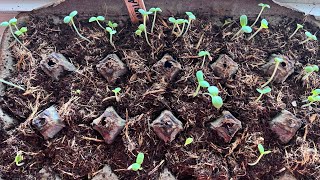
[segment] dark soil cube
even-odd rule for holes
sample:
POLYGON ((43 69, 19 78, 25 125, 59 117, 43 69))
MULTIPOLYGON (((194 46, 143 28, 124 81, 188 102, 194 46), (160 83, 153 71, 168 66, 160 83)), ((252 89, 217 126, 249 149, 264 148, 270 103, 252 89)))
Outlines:
POLYGON ((276 72, 275 76, 273 80, 274 81, 278 83, 283 83, 287 78, 289 76, 294 72, 294 61, 289 59, 287 56, 279 55, 274 55, 274 54, 270 56, 269 61, 268 63, 263 66, 262 67, 266 75, 271 76, 275 68, 275 63, 274 58, 278 57, 283 59, 283 62, 281 62, 276 72))
POLYGON ((56 80, 59 80, 60 77, 68 73, 68 72, 72 72, 76 70, 75 66, 68 61, 62 54, 53 52, 54 53, 52 53, 44 59, 40 61, 40 66, 45 73, 49 76, 56 80))
POLYGON ((298 129, 301 127, 302 123, 302 121, 294 116, 292 113, 286 110, 282 110, 280 114, 277 116, 269 123, 270 125, 271 130, 275 133, 276 133, 280 141, 285 144, 289 142, 293 137, 298 129))
POLYGON ((128 70, 126 66, 120 59, 116 54, 108 54, 107 57, 100 61, 97 65, 97 69, 100 74, 110 83, 114 84, 118 78, 126 74, 128 70))
POLYGON ((238 68, 238 64, 231 59, 228 55, 224 54, 221 54, 218 59, 211 65, 211 68, 216 76, 218 76, 224 79, 227 79, 231 77, 237 72, 238 68))
POLYGON ((219 136, 223 138, 226 143, 229 143, 238 130, 242 128, 241 121, 240 121, 233 116, 229 111, 223 111, 223 116, 211 123, 211 128, 218 133, 219 136))
POLYGON ((162 112, 159 117, 156 118, 151 125, 155 132, 157 134, 159 138, 166 142, 170 142, 173 141, 178 133, 183 130, 182 123, 182 122, 175 117, 170 111, 166 110, 162 112))
POLYGON ((55 107, 53 106, 51 106, 40 113, 37 117, 33 119, 32 124, 32 125, 36 127, 36 129, 40 131, 40 132, 44 137, 46 139, 52 138, 64 127, 65 127, 64 123, 61 121, 58 113, 55 107))
POLYGON ((158 79, 162 79, 166 82, 169 82, 174 80, 174 78, 176 78, 178 74, 181 70, 182 69, 181 64, 174 59, 173 58, 173 57, 167 54, 165 55, 164 55, 162 59, 153 65, 153 70, 156 72, 157 76, 158 79))
POLYGON ((98 131, 103 137, 106 143, 110 144, 113 143, 113 142, 118 134, 120 134, 121 130, 124 128, 125 124, 126 121, 119 116, 116 112, 113 107, 108 107, 101 116, 96 119, 92 122, 93 128, 94 129, 98 131))

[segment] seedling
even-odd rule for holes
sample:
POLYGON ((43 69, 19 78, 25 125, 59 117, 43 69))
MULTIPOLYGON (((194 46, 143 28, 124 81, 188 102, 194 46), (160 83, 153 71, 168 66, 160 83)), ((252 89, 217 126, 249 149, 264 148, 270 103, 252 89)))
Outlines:
POLYGON ((71 24, 75 30, 76 32, 80 37, 81 38, 89 42, 90 43, 92 42, 81 34, 80 33, 77 28, 74 22, 74 17, 79 13, 76 11, 72 11, 69 15, 64 17, 64 23, 71 25, 69 24, 71 24))
POLYGON ((108 27, 107 26, 105 30, 109 33, 109 40, 111 45, 115 48, 115 46, 112 39, 113 35, 117 33, 117 31, 112 29, 113 28, 108 27))
POLYGON ((105 18, 102 16, 98 16, 96 17, 94 16, 90 18, 89 21, 90 22, 97 22, 98 25, 103 29, 105 29, 101 24, 99 21, 105 21, 105 18))
POLYGON ((258 30, 247 39, 250 40, 259 32, 263 29, 268 29, 268 23, 266 19, 262 19, 261 22, 261 24, 258 30))
POLYGON ((25 46, 18 38, 18 36, 24 35, 27 31, 27 27, 23 27, 19 29, 18 30, 17 23, 17 19, 15 18, 13 18, 8 21, 10 22, 5 21, 0 23, 0 26, 5 27, 9 27, 11 33, 15 40, 21 45, 22 45, 22 47, 28 51, 29 51, 25 46), (13 25, 16 29, 16 31, 14 32, 12 27, 13 25))
POLYGON ((318 72, 319 71, 319 67, 316 65, 309 65, 311 66, 306 66, 304 69, 305 73, 306 73, 304 77, 301 79, 305 80, 308 79, 309 76, 314 72, 318 72))
POLYGON ((22 156, 22 151, 18 151, 15 157, 14 161, 17 166, 21 166, 25 164, 22 162, 24 159, 23 154, 22 156))
POLYGON ((282 61, 283 63, 283 59, 279 57, 275 57, 274 59, 275 63, 275 68, 271 76, 268 81, 261 86, 263 88, 264 87, 270 83, 274 77, 279 66, 282 61))
POLYGON ((305 34, 307 37, 307 39, 299 43, 302 44, 303 44, 311 40, 312 41, 316 41, 317 39, 317 37, 316 36, 311 34, 310 32, 306 31, 305 34))
POLYGON ((178 25, 181 24, 182 24, 182 29, 180 31, 179 35, 177 37, 183 36, 182 35, 183 33, 185 28, 185 24, 188 23, 188 20, 184 19, 178 19, 178 25))
POLYGON ((200 51, 198 54, 199 57, 203 57, 203 62, 202 60, 201 68, 203 68, 206 56, 207 57, 209 58, 210 57, 210 53, 207 51, 200 51))
POLYGON ((202 71, 198 71, 196 72, 196 76, 198 83, 198 85, 196 90, 193 95, 193 97, 197 96, 201 87, 206 88, 207 88, 211 85, 206 81, 204 80, 204 76, 202 71))
POLYGON ((144 31, 143 29, 145 36, 146 40, 149 46, 151 46, 151 45, 148 39, 147 34, 146 25, 146 21, 148 17, 149 14, 152 14, 152 12, 146 11, 143 9, 139 9, 138 11, 142 14, 143 18, 144 31))
POLYGON ((11 86, 22 90, 25 91, 25 89, 24 88, 20 86, 7 81, 3 79, 0 79, 0 82, 11 86))
POLYGON ((173 34, 175 34, 175 28, 178 27, 178 23, 177 19, 176 19, 173 17, 169 17, 169 22, 173 23, 172 35, 173 34))
POLYGON ((252 28, 249 26, 247 26, 248 20, 246 15, 241 15, 240 17, 240 21, 241 29, 230 39, 232 40, 237 37, 244 33, 250 33, 252 32, 252 28))
POLYGON ((112 28, 114 31, 117 26, 118 28, 118 24, 116 23, 111 22, 113 21, 108 21, 108 26, 112 28))
POLYGON ((289 39, 293 37, 298 31, 298 30, 303 28, 303 25, 299 24, 297 24, 297 26, 295 30, 292 34, 293 35, 290 35, 289 39))
POLYGON ((302 107, 306 107, 310 106, 315 103, 318 102, 320 102, 320 89, 316 89, 311 92, 313 94, 310 96, 308 96, 308 99, 309 103, 302 106, 302 107))
POLYGON ((153 20, 151 29, 151 33, 153 33, 153 31, 155 24, 157 12, 162 12, 161 8, 150 8, 149 12, 152 12, 153 14, 153 20))
POLYGON ((117 102, 121 101, 120 100, 120 95, 119 95, 121 90, 122 89, 118 87, 113 90, 111 91, 114 92, 116 99, 117 102))
POLYGON ((81 93, 81 90, 79 89, 75 90, 72 92, 78 95, 82 94, 81 93))
POLYGON ((136 171, 144 169, 141 167, 141 166, 144 160, 144 153, 140 153, 137 155, 136 162, 129 166, 127 169, 130 170, 136 171))
POLYGON ((254 101, 256 103, 260 100, 263 95, 268 93, 271 92, 271 88, 267 86, 268 87, 266 87, 262 89, 258 89, 260 88, 256 89, 260 94, 258 98, 254 101))
POLYGON ((196 19, 196 16, 191 12, 186 12, 186 13, 188 16, 188 24, 186 29, 184 33, 184 36, 186 34, 190 27, 191 22, 196 19))
POLYGON ((223 102, 222 98, 218 95, 219 91, 217 87, 215 86, 211 86, 209 87, 208 88, 208 92, 210 93, 204 93, 205 95, 209 95, 211 97, 212 103, 215 108, 220 109, 222 107, 223 103, 223 102))
POLYGON ((260 14, 259 12, 258 16, 254 22, 251 26, 252 27, 257 23, 262 13, 265 8, 269 8, 271 7, 267 4, 266 4, 261 3, 257 5, 261 7, 260 14))
POLYGON ((257 164, 263 156, 264 155, 271 153, 273 151, 268 150, 270 151, 265 151, 263 145, 262 144, 258 144, 258 149, 260 154, 257 160, 253 163, 248 163, 248 165, 253 166, 257 164))
POLYGON ((184 146, 186 146, 192 143, 193 142, 193 138, 187 138, 185 142, 184 146))

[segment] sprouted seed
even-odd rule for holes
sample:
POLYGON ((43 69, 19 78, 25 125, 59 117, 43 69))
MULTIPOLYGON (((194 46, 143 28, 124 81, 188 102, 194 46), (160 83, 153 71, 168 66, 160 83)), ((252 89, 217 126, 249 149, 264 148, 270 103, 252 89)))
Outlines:
POLYGON ((14 161, 17 166, 21 166, 25 164, 22 162, 24 159, 23 154, 22 156, 22 151, 18 151, 15 157, 14 161))
POLYGON ((302 107, 306 107, 311 106, 311 105, 317 103, 315 102, 320 102, 320 89, 316 89, 311 92, 312 94, 312 95, 307 97, 309 98, 307 99, 309 103, 302 106, 302 107))
POLYGON ((302 44, 303 44, 309 41, 317 41, 317 37, 309 32, 307 31, 306 30, 305 34, 307 37, 307 39, 299 43, 302 44))
POLYGON ((103 29, 106 29, 101 25, 100 20, 101 22, 105 21, 105 18, 102 16, 98 16, 96 17, 94 16, 90 18, 89 21, 90 22, 97 22, 97 23, 99 26, 100 27, 103 29))
POLYGON ((111 22, 113 21, 108 21, 108 26, 112 28, 114 31, 116 27, 117 29, 118 25, 119 24, 115 23, 111 22))
POLYGON ((299 24, 297 24, 297 26, 294 32, 290 35, 289 39, 293 37, 298 31, 298 30, 303 28, 303 25, 299 24))
POLYGON ((202 71, 198 71, 196 72, 196 76, 198 83, 198 85, 195 92, 194 91, 193 97, 197 96, 199 92, 201 87, 206 88, 207 88, 211 85, 206 81, 204 80, 204 76, 202 71))
POLYGON ((215 108, 220 109, 222 107, 223 103, 223 102, 222 98, 218 95, 219 91, 217 87, 215 86, 211 86, 209 87, 208 88, 208 92, 210 93, 204 93, 205 95, 209 95, 211 98, 212 104, 215 108))
POLYGON ((111 91, 114 92, 116 99, 117 102, 121 101, 120 100, 120 94, 119 96, 121 89, 122 88, 118 87, 113 90, 111 91))
POLYGON ((190 137, 186 139, 185 142, 184 146, 186 146, 192 143, 193 142, 193 138, 190 137))
POLYGON ((262 89, 258 89, 260 88, 256 89, 260 94, 258 98, 254 101, 256 103, 260 100, 263 95, 271 92, 271 88, 267 86, 268 87, 266 87, 262 89))
POLYGON ((241 15, 240 18, 240 23, 241 27, 240 30, 230 39, 232 40, 244 33, 250 33, 252 32, 252 28, 249 26, 247 26, 248 20, 247 21, 247 16, 245 15, 241 15))
POLYGON ((304 69, 305 73, 306 73, 302 79, 303 80, 307 80, 310 75, 315 72, 318 72, 319 71, 319 67, 316 65, 309 65, 311 66, 306 66, 304 69))
POLYGON ((261 24, 258 30, 247 39, 250 40, 259 32, 263 29, 268 29, 268 23, 266 19, 262 19, 261 22, 261 24))
POLYGON ((203 62, 202 60, 201 68, 203 68, 205 61, 206 57, 210 58, 208 57, 210 57, 210 53, 207 51, 200 51, 198 54, 199 57, 203 57, 203 62))
POLYGON ((143 18, 144 31, 143 29, 144 32, 146 41, 149 46, 151 46, 150 42, 149 41, 147 36, 146 21, 148 17, 149 14, 152 14, 152 12, 146 11, 143 9, 139 9, 138 11, 142 14, 143 18))
POLYGON ((71 24, 75 30, 76 32, 79 36, 81 38, 89 42, 90 43, 92 42, 81 34, 80 33, 77 28, 74 22, 74 18, 78 13, 77 11, 73 11, 67 16, 65 16, 63 21, 65 21, 63 22, 70 25, 71 24))
POLYGON ((252 25, 250 26, 252 27, 257 23, 262 13, 265 8, 269 8, 271 7, 267 4, 260 3, 257 5, 261 7, 261 9, 256 19, 252 25))
POLYGON ((130 170, 137 171, 139 170, 142 170, 142 167, 141 166, 144 160, 144 153, 138 153, 136 160, 136 162, 131 165, 126 169, 130 170))
POLYGON ((186 29, 183 35, 185 35, 189 29, 192 22, 193 21, 197 18, 196 17, 192 12, 186 12, 186 13, 188 16, 188 23, 187 21, 188 24, 186 29))
POLYGON ((263 156, 272 152, 273 151, 268 150, 270 151, 265 151, 263 145, 262 144, 258 144, 258 149, 260 154, 258 158, 255 162, 251 163, 248 163, 248 165, 253 166, 257 164, 263 156))
POLYGON ((111 27, 106 27, 106 29, 105 29, 109 34, 109 40, 111 45, 115 48, 115 46, 113 42, 113 38, 112 40, 113 35, 117 33, 117 31, 112 29, 111 27))
POLYGON ((162 12, 161 8, 157 8, 159 7, 155 8, 150 8, 149 11, 150 12, 154 13, 153 14, 153 18, 151 30, 151 33, 153 33, 153 30, 155 25, 157 12, 162 12))
POLYGON ((283 63, 283 59, 279 57, 275 57, 274 59, 275 63, 275 68, 271 76, 268 81, 261 86, 262 88, 269 84, 273 79, 276 73, 276 71, 277 71, 279 66, 282 61, 283 63))

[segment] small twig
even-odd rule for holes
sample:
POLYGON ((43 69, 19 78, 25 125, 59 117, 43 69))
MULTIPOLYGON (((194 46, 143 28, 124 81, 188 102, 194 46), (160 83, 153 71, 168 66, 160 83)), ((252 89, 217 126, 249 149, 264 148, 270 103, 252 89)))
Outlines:
POLYGON ((100 142, 104 142, 104 140, 96 139, 97 138, 86 137, 85 136, 81 137, 82 139, 91 141, 100 142))
POLYGON ((165 161, 166 160, 162 160, 155 168, 148 173, 148 175, 150 175, 156 172, 159 168, 165 161))

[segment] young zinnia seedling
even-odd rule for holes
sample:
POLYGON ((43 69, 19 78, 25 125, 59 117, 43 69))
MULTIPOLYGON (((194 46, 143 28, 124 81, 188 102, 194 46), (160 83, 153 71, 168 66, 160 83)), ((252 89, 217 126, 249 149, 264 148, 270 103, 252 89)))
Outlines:
POLYGON ((206 81, 204 80, 204 76, 202 71, 198 71, 196 72, 196 76, 198 83, 198 85, 196 91, 194 92, 193 97, 197 96, 199 92, 201 87, 206 88, 207 88, 211 85, 206 81))
POLYGON ((268 23, 266 19, 262 19, 261 22, 261 24, 258 30, 247 39, 250 40, 259 32, 263 29, 268 29, 268 23))
POLYGON ((255 162, 251 163, 248 163, 248 165, 253 166, 257 164, 263 156, 272 152, 273 151, 268 150, 270 151, 265 151, 263 145, 262 144, 258 144, 258 149, 260 154, 258 158, 255 162))
POLYGON ((15 157, 14 161, 17 166, 21 166, 25 164, 22 162, 24 159, 23 154, 22 156, 22 151, 18 151, 15 157))
POLYGON ((182 24, 182 29, 181 29, 179 34, 178 37, 182 36, 185 28, 185 24, 188 23, 188 20, 184 19, 178 19, 178 24, 182 24))
POLYGON ((252 28, 249 26, 247 26, 248 20, 247 21, 247 16, 245 15, 241 15, 240 17, 240 21, 241 29, 230 39, 232 40, 244 33, 250 33, 252 32, 252 28))
POLYGON ((267 86, 268 87, 266 87, 262 89, 258 89, 260 88, 256 89, 260 94, 258 98, 254 101, 256 103, 260 100, 263 95, 268 93, 271 92, 271 88, 267 86))
POLYGON ((305 34, 307 37, 307 39, 299 43, 302 44, 303 44, 311 40, 312 41, 317 41, 317 37, 309 32, 307 31, 306 30, 305 34))
POLYGON ((113 21, 108 21, 108 26, 112 28, 114 31, 116 27, 117 29, 118 25, 119 24, 115 23, 111 22, 113 21))
POLYGON ((103 16, 99 16, 95 17, 94 16, 90 18, 89 21, 90 22, 97 22, 98 25, 103 29, 105 29, 101 24, 99 21, 105 21, 105 18, 103 16))
POLYGON ((290 35, 289 39, 293 37, 298 31, 298 30, 303 28, 303 25, 299 24, 297 24, 297 26, 294 32, 290 35))
POLYGON ((186 146, 192 143, 193 142, 193 138, 187 138, 185 142, 184 146, 186 146))
POLYGON ((146 11, 143 9, 139 9, 138 11, 142 14, 143 18, 144 31, 143 29, 145 36, 146 40, 148 45, 151 46, 150 42, 149 41, 147 36, 146 21, 148 17, 149 14, 152 14, 152 12, 146 11))
POLYGON ((136 160, 136 162, 129 166, 127 169, 130 170, 136 171, 144 169, 141 167, 141 166, 144 160, 144 153, 138 153, 136 160))
POLYGON ((305 73, 306 73, 302 79, 303 80, 309 79, 307 78, 314 72, 318 72, 319 71, 319 67, 316 65, 309 65, 311 66, 306 66, 304 69, 305 73))
POLYGON ((203 57, 203 62, 202 60, 201 68, 203 68, 206 57, 210 58, 208 57, 210 57, 210 53, 207 51, 200 51, 198 54, 199 57, 203 57))
POLYGON ((106 27, 106 29, 105 29, 109 34, 109 40, 111 45, 115 48, 115 46, 113 42, 113 38, 112 40, 113 35, 117 33, 117 31, 112 29, 111 27, 106 27))
POLYGON ((279 57, 275 57, 274 59, 275 63, 275 68, 271 76, 268 81, 261 86, 262 88, 269 84, 273 79, 279 66, 282 61, 283 63, 283 59, 279 57))
POLYGON ((153 13, 153 18, 151 30, 151 33, 153 33, 153 30, 155 25, 157 12, 162 12, 161 8, 157 8, 159 7, 155 8, 149 8, 151 9, 148 11, 153 13))
POLYGON ((118 87, 113 90, 111 91, 114 92, 116 99, 117 102, 121 101, 120 100, 120 94, 119 96, 121 89, 122 88, 118 87))
POLYGON ((210 96, 212 101, 212 104, 215 108, 220 109, 222 107, 223 103, 223 102, 222 98, 218 95, 219 91, 217 87, 215 86, 212 86, 208 87, 208 92, 210 93, 203 93, 210 96))
POLYGON ((191 12, 186 12, 186 13, 188 16, 188 23, 187 21, 188 24, 186 29, 184 33, 184 36, 186 34, 189 29, 192 22, 192 21, 196 19, 196 16, 191 12))
POLYGON ((271 7, 267 4, 266 4, 261 3, 257 5, 261 7, 261 9, 256 19, 252 25, 250 26, 252 27, 257 23, 262 13, 265 8, 269 8, 271 7))
POLYGON ((80 33, 77 28, 74 22, 74 17, 79 13, 76 11, 72 11, 69 15, 64 17, 64 23, 69 24, 71 24, 75 30, 76 32, 79 36, 81 38, 89 42, 90 43, 92 42, 81 34, 80 33))
POLYGON ((308 99, 309 103, 302 106, 302 107, 306 107, 311 106, 311 105, 317 103, 315 102, 320 102, 320 95, 319 97, 320 93, 320 89, 316 89, 311 92, 313 94, 310 96, 308 96, 308 99))

